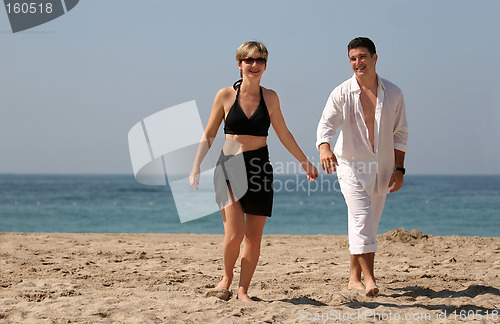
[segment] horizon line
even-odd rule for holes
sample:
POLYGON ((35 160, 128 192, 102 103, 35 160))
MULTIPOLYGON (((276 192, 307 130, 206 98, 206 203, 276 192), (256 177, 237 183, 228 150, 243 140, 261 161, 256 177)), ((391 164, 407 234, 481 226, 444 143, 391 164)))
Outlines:
MULTIPOLYGON (((72 173, 66 172, 61 172, 57 173, 53 172, 0 172, 0 176, 8 175, 43 176, 130 176, 134 177, 134 173, 116 173, 94 172, 76 172, 72 173)), ((500 173, 495 174, 493 173, 410 173, 405 175, 405 177, 410 176, 500 176, 500 173)), ((286 175, 304 175, 306 173, 298 172, 296 173, 286 173, 274 174, 275 176, 286 175)), ((327 175, 326 172, 321 172, 319 173, 323 173, 327 175)))

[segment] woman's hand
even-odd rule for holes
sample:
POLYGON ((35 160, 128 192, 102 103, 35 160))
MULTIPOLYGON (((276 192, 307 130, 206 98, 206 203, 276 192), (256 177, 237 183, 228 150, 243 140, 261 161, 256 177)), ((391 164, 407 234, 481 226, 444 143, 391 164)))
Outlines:
POLYGON ((189 176, 189 180, 191 185, 192 186, 197 190, 199 190, 199 187, 198 187, 200 179, 200 168, 198 167, 193 167, 193 168, 189 176))
POLYGON ((302 166, 307 175, 307 179, 311 181, 314 181, 318 176, 318 171, 316 167, 308 161, 306 162, 308 163, 301 163, 302 166))

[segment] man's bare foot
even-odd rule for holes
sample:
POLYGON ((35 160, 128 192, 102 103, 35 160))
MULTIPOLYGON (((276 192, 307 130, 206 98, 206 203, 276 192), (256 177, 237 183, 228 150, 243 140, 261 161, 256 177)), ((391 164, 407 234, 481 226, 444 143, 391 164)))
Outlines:
POLYGON ((365 287, 362 282, 358 281, 350 281, 348 285, 348 289, 353 290, 360 290, 365 291, 365 287))
POLYGON ((374 284, 375 285, 367 286, 365 294, 365 296, 371 297, 377 295, 379 292, 379 288, 374 284))

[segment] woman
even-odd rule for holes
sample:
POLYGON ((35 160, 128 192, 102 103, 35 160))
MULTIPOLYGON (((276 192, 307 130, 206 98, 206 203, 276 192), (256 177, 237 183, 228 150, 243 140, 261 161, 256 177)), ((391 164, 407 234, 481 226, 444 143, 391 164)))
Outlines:
POLYGON ((241 242, 244 240, 241 262, 240 280, 236 298, 245 302, 252 302, 247 293, 249 285, 258 261, 263 230, 267 217, 271 216, 273 196, 272 179, 272 168, 269 162, 267 143, 268 130, 271 123, 280 140, 287 149, 301 164, 309 180, 314 181, 318 175, 318 171, 308 160, 297 144, 287 127, 281 112, 278 96, 274 91, 260 86, 260 81, 267 65, 268 52, 263 43, 252 41, 241 44, 237 51, 236 58, 242 79, 230 87, 219 90, 215 97, 211 114, 196 156, 190 176, 190 184, 197 190, 200 177, 200 165, 216 135, 220 125, 224 119, 225 142, 214 175, 217 202, 221 208, 225 234, 223 248, 224 275, 222 281, 216 286, 216 290, 227 292, 218 298, 230 299, 229 289, 233 279, 233 269, 239 256, 241 242))

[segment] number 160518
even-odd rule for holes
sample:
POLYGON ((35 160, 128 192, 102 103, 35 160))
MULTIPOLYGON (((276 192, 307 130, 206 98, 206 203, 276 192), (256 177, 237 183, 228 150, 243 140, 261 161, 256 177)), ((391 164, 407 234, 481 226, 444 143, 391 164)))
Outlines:
POLYGON ((8 14, 12 13, 17 14, 33 14, 37 13, 41 14, 45 13, 48 14, 52 13, 53 9, 52 7, 52 3, 48 2, 49 3, 29 3, 25 2, 27 3, 10 3, 6 4, 6 6, 8 14))

